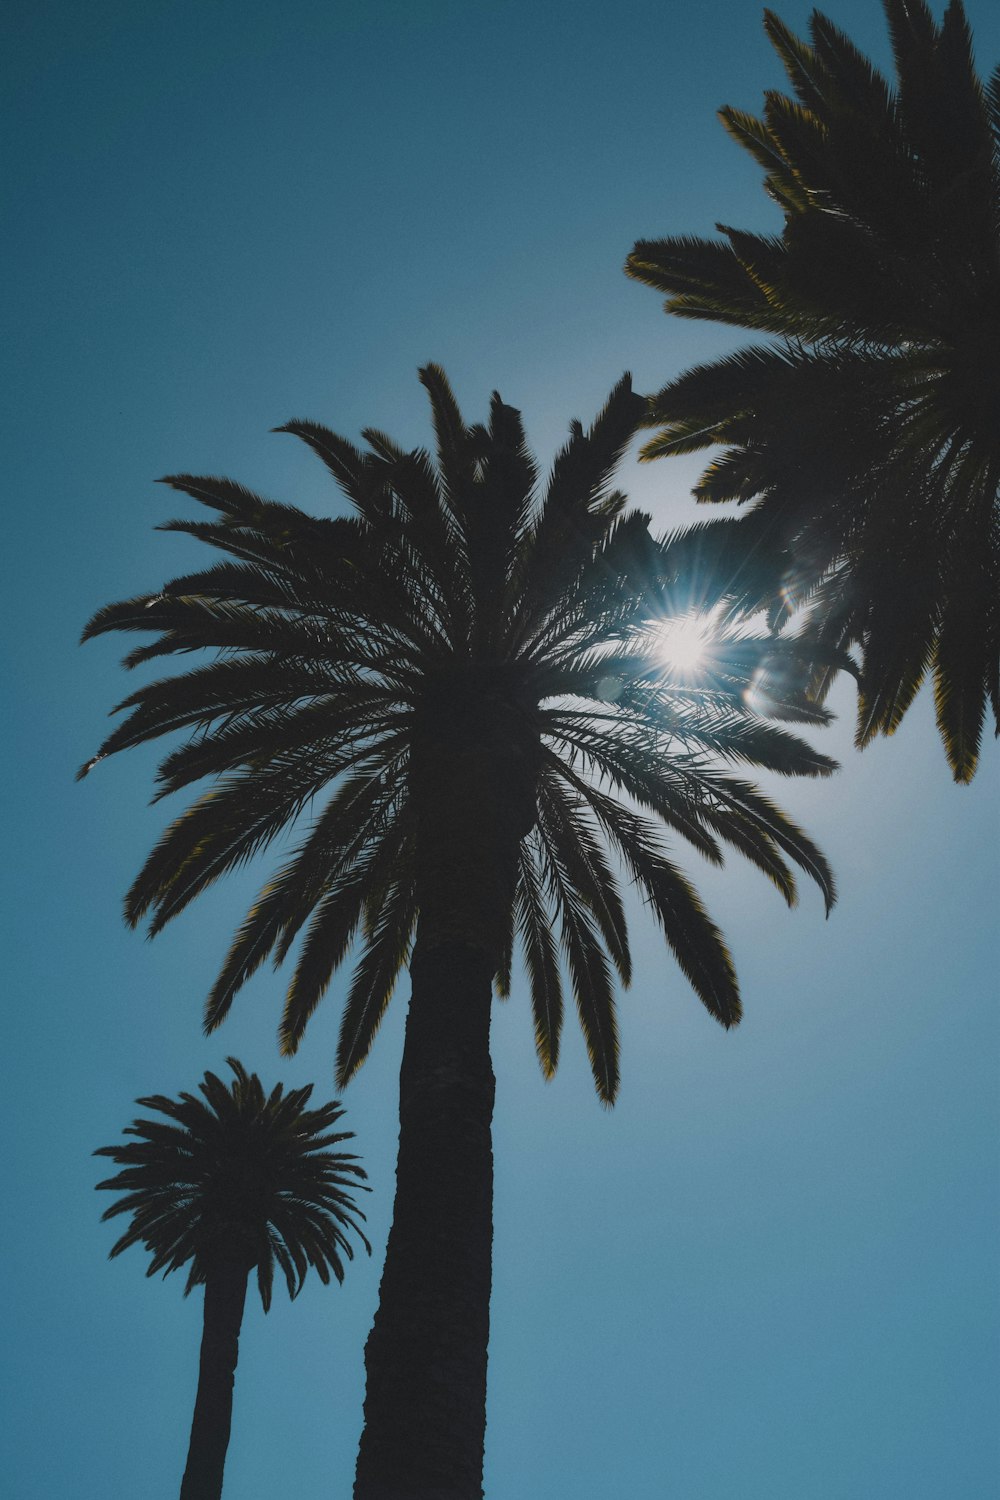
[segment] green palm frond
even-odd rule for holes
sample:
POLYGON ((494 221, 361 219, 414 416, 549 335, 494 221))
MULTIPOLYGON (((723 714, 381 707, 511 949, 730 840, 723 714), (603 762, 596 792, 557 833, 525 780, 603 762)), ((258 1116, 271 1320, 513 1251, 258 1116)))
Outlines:
POLYGON ((625 264, 626 275, 669 295, 664 305, 667 312, 688 318, 724 322, 776 332, 781 330, 780 317, 772 309, 764 292, 751 278, 728 242, 703 240, 692 237, 676 237, 658 241, 640 240, 634 247, 625 264))
POLYGON ((708 915, 691 883, 679 869, 654 849, 635 840, 624 852, 638 884, 682 970, 709 1013, 727 1029, 740 1021, 742 1010, 735 970, 731 956, 720 931, 708 915))

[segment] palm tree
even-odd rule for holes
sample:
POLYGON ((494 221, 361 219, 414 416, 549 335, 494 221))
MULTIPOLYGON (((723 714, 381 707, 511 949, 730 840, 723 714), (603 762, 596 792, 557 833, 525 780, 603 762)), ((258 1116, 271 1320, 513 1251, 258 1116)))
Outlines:
POLYGON ((230 1433, 234 1378, 249 1273, 255 1269, 264 1312, 270 1308, 275 1264, 284 1275, 290 1298, 298 1295, 311 1265, 325 1284, 332 1274, 342 1283, 345 1257, 354 1258, 349 1230, 371 1251, 357 1220, 364 1218, 351 1195, 366 1175, 355 1157, 338 1149, 354 1132, 330 1132, 344 1113, 337 1100, 308 1110, 312 1085, 285 1093, 280 1083, 267 1096, 258 1077, 230 1058, 234 1079, 229 1086, 209 1071, 198 1088, 205 1100, 184 1092, 177 1101, 158 1094, 136 1101, 172 1121, 137 1119, 123 1132, 137 1139, 95 1151, 123 1169, 96 1187, 122 1194, 102 1215, 102 1221, 130 1214, 131 1225, 110 1250, 111 1257, 140 1242, 152 1256, 146 1275, 189 1267, 185 1293, 204 1285, 204 1317, 197 1394, 180 1500, 219 1500, 230 1433))
MULTIPOLYGON (((728 1028, 741 1013, 729 950, 660 834, 674 831, 717 864, 725 841, 757 865, 794 902, 793 861, 834 898, 830 870, 808 838, 726 760, 793 774, 826 775, 834 764, 743 701, 751 682, 778 693, 783 666, 767 642, 716 640, 697 679, 653 659, 650 613, 671 607, 646 515, 628 513, 610 478, 646 407, 623 378, 588 433, 576 422, 541 493, 518 413, 493 395, 488 425, 466 425, 440 368, 420 371, 431 402, 438 461, 366 430, 367 452, 309 421, 285 425, 320 456, 352 504, 351 515, 316 518, 221 479, 175 478, 165 481, 208 507, 212 519, 168 523, 227 554, 208 569, 99 612, 84 632, 151 630, 157 639, 125 658, 130 666, 176 652, 216 650, 217 658, 137 690, 97 758, 179 730, 191 736, 169 751, 159 770, 160 796, 213 776, 213 786, 169 827, 126 897, 126 920, 157 932, 211 882, 254 855, 315 804, 313 819, 295 853, 271 876, 238 932, 206 1004, 206 1029, 220 1025, 240 987, 271 956, 279 964, 302 935, 280 1026, 281 1049, 290 1054, 356 935, 361 946, 343 1012, 336 1067, 342 1088, 365 1059, 403 966, 413 981, 400 1078, 400 1136, 395 1205, 376 1319, 366 1352, 367 1397, 355 1495, 481 1495, 492 1234, 492 1072, 489 1035, 492 989, 507 993, 515 943, 524 951, 540 1069, 549 1078, 557 1066, 563 1015, 562 953, 600 1099, 610 1105, 620 1081, 613 976, 630 979, 628 939, 614 857, 645 897, 692 986, 713 1016, 728 1028)), ((788 700, 785 715, 816 718, 809 705, 788 700)))
MULTIPOLYGON (((666 309, 678 316, 719 321, 774 338, 682 375, 653 399, 650 423, 663 429, 644 449, 645 458, 724 445, 696 488, 698 499, 747 505, 744 518, 697 531, 681 548, 717 560, 721 580, 751 607, 767 605, 777 625, 802 608, 819 644, 861 652, 858 745, 895 730, 928 672, 933 677, 938 725, 955 780, 973 778, 988 703, 1000 732, 1000 354, 1000 69, 985 91, 976 74, 969 29, 960 0, 950 2, 939 26, 923 0, 884 0, 896 64, 895 89, 823 14, 812 15, 809 45, 767 11, 764 26, 789 76, 794 97, 769 91, 761 119, 728 107, 720 112, 725 127, 765 170, 765 189, 784 215, 780 238, 720 226, 722 240, 679 238, 636 243, 627 263, 627 274, 669 294, 666 309)), ((817 685, 822 693, 831 674, 822 668, 817 685)))

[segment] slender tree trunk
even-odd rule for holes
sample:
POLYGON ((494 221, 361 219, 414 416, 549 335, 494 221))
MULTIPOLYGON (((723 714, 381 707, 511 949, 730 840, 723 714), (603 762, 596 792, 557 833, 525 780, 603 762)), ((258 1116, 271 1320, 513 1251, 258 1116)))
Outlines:
POLYGON ((249 1271, 245 1264, 227 1264, 210 1274, 205 1284, 203 1334, 201 1343, 198 1385, 187 1460, 179 1500, 218 1500, 222 1493, 224 1467, 230 1435, 234 1380, 249 1271))
POLYGON ((357 1500, 478 1500, 482 1493, 487 1354, 491 1276, 493 1170, 491 1128, 495 1084, 488 1050, 493 964, 482 952, 457 946, 423 949, 418 935, 400 1081, 400 1137, 395 1205, 380 1293, 380 1305, 366 1349, 367 1388, 365 1418, 354 1493, 357 1500))
POLYGON ((400 1078, 400 1133, 395 1204, 376 1318, 366 1349, 365 1423, 356 1470, 354 1500, 481 1500, 491 1277, 493 1166, 491 1128, 495 1089, 489 1046, 492 983, 509 926, 520 842, 534 820, 538 735, 524 731, 522 710, 488 688, 478 697, 447 696, 436 706, 414 742, 409 779, 416 813, 417 942, 410 967, 412 986, 400 1078))

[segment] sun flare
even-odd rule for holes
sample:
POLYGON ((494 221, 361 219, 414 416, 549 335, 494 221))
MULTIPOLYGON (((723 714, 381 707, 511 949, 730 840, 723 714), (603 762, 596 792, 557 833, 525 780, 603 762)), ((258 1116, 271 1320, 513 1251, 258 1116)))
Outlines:
POLYGON ((656 626, 654 648, 656 655, 670 668, 683 674, 693 674, 703 665, 713 636, 713 621, 711 616, 698 612, 662 621, 656 626))

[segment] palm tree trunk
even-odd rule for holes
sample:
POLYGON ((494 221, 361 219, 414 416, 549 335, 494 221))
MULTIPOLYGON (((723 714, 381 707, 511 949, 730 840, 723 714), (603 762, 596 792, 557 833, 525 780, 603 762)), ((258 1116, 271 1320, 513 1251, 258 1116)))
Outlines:
POLYGON ((488 1047, 494 963, 480 950, 456 944, 428 946, 418 931, 400 1082, 400 1138, 395 1205, 375 1322, 366 1349, 367 1387, 364 1428, 357 1466, 354 1500, 478 1500, 482 1495, 487 1353, 491 1278, 493 1169, 491 1127, 495 1085, 488 1047))
POLYGON ((180 1500, 218 1500, 222 1493, 224 1467, 230 1435, 234 1380, 249 1271, 247 1265, 231 1263, 220 1267, 209 1275, 205 1285, 203 1330, 200 1354, 199 1377, 187 1461, 180 1492, 180 1500))
POLYGON ((534 819, 535 748, 473 710, 467 721, 435 716, 427 741, 416 741, 411 761, 411 789, 416 809, 417 940, 410 968, 412 987, 400 1075, 400 1130, 395 1202, 376 1317, 366 1348, 365 1422, 356 1469, 354 1500, 481 1500, 492 1257, 493 1158, 491 1129, 495 1087, 489 1047, 492 986, 510 919, 519 843, 534 819))

